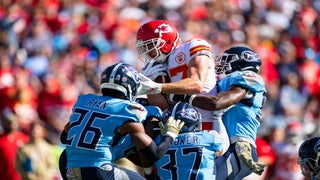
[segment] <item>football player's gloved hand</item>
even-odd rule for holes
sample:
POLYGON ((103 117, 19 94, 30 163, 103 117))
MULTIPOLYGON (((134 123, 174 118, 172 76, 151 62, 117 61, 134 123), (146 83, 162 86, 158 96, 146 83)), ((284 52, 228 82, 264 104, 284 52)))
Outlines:
POLYGON ((172 137, 174 140, 177 137, 180 131, 184 125, 185 123, 180 120, 181 119, 175 120, 171 115, 165 124, 163 124, 161 120, 159 123, 159 124, 161 135, 165 136, 166 135, 172 137))
POLYGON ((171 94, 167 94, 167 99, 169 103, 173 104, 179 102, 184 102, 188 103, 192 105, 192 102, 193 98, 197 95, 185 95, 171 94))
POLYGON ((145 65, 146 66, 142 68, 140 72, 147 77, 154 81, 157 77, 162 75, 166 75, 166 67, 162 64, 158 64, 154 65, 154 63, 157 61, 152 60, 154 61, 151 61, 145 65))
POLYGON ((143 75, 144 74, 139 73, 139 76, 141 79, 140 85, 138 89, 137 95, 152 94, 160 94, 162 89, 162 84, 158 83, 155 82, 143 75))
POLYGON ((267 165, 259 162, 254 162, 252 158, 251 151, 251 147, 249 142, 242 141, 236 142, 235 146, 236 152, 236 153, 241 162, 249 169, 253 172, 259 175, 260 175, 263 173, 264 169, 267 165))

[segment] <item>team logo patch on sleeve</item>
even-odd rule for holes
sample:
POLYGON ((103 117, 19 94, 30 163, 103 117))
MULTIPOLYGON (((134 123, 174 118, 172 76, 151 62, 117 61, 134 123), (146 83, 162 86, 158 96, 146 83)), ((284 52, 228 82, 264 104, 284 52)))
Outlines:
POLYGON ((176 55, 175 60, 178 64, 180 64, 185 61, 186 57, 184 53, 182 52, 180 52, 176 55))

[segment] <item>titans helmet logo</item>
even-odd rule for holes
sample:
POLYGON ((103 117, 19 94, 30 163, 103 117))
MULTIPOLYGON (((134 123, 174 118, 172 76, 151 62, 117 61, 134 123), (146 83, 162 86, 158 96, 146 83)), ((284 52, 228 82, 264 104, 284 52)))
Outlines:
POLYGON ((251 51, 243 51, 241 54, 243 60, 250 62, 259 61, 260 58, 259 55, 251 51))
POLYGON ((180 113, 182 117, 184 117, 188 119, 194 120, 195 121, 199 118, 196 111, 193 109, 183 109, 181 113, 180 113))

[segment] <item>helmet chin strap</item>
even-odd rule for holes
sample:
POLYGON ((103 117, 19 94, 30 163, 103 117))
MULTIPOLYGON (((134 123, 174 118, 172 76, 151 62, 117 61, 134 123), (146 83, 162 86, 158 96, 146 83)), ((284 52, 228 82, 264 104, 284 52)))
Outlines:
POLYGON ((156 52, 156 56, 154 57, 147 56, 145 60, 145 63, 148 63, 154 60, 155 61, 159 63, 163 64, 167 62, 168 58, 167 58, 169 54, 166 54, 162 53, 160 49, 157 49, 156 52))

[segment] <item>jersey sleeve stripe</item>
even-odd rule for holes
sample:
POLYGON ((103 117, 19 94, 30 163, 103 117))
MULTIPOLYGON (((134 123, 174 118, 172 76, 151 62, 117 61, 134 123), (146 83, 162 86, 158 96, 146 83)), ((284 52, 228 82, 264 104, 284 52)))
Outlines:
POLYGON ((190 49, 190 57, 191 57, 196 53, 200 51, 209 51, 211 54, 211 50, 212 51, 210 47, 203 45, 198 45, 200 46, 196 46, 190 49))

